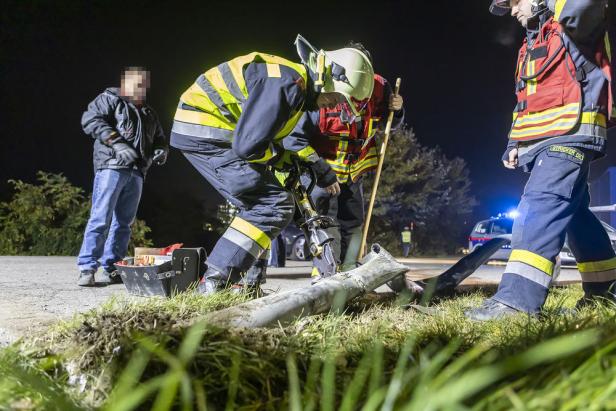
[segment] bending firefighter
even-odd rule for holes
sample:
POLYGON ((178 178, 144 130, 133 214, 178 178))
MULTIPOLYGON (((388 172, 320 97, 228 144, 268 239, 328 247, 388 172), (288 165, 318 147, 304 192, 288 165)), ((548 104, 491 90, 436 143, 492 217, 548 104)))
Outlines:
POLYGON ((547 2, 526 0, 499 1, 493 0, 491 12, 500 16, 510 12, 527 29, 527 35, 519 52, 515 86, 517 98, 507 149, 503 157, 505 168, 523 167, 530 175, 518 207, 519 217, 515 219, 512 236, 512 252, 496 295, 485 301, 481 307, 467 312, 467 316, 476 320, 486 320, 521 312, 537 314, 545 302, 552 279, 556 258, 567 236, 569 245, 576 258, 583 283, 584 296, 578 306, 597 298, 615 299, 616 257, 606 233, 598 220, 589 209, 588 175, 590 163, 605 153, 607 123, 614 114, 611 75, 609 41, 607 34, 607 2, 603 0, 551 0, 547 2))
MULTIPOLYGON (((284 141, 285 148, 295 152, 314 148, 324 166, 318 169, 318 183, 311 195, 318 213, 332 218, 337 225, 326 230, 333 241, 334 255, 343 270, 355 268, 359 251, 364 220, 364 202, 362 184, 363 174, 377 169, 378 157, 375 136, 377 131, 383 124, 390 110, 395 111, 394 129, 402 123, 404 115, 402 97, 393 93, 387 81, 379 75, 374 75, 374 91, 369 99, 353 101, 351 106, 348 102, 339 103, 333 108, 324 108, 306 113, 302 118, 289 138, 284 141)), ((359 43, 352 43, 348 46, 356 48, 369 57, 369 53, 359 43)), ((313 277, 318 278, 319 272, 313 269, 313 277)))
MULTIPOLYGON (((290 221, 294 211, 293 199, 275 177, 271 167, 285 157, 280 143, 294 128, 304 112, 319 107, 332 107, 343 101, 362 100, 371 96, 373 85, 373 71, 369 59, 357 49, 345 48, 332 51, 319 50, 315 57, 299 64, 265 53, 255 52, 225 62, 201 74, 196 81, 181 97, 174 121, 170 145, 181 150, 185 157, 222 196, 237 207, 239 211, 208 257, 206 270, 198 289, 204 295, 230 286, 241 290, 242 284, 258 288, 267 260, 267 252, 271 242, 290 221), (241 281, 250 269, 248 281, 241 281)), ((314 153, 308 150, 297 154, 306 162, 314 161, 314 153)), ((298 52, 303 56, 304 40, 298 35, 298 52)))

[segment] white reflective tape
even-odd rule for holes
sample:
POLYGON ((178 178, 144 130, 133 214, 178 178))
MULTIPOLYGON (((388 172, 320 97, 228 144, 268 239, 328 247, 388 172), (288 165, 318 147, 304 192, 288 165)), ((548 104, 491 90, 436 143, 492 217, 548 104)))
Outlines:
POLYGON ((222 237, 235 244, 250 254, 257 259, 263 253, 264 249, 256 242, 244 234, 229 226, 222 237))
POLYGON ((616 269, 605 270, 607 271, 593 272, 581 272, 582 282, 589 282, 593 283, 604 282, 616 281, 616 269))
POLYGON ((540 285, 548 289, 553 278, 542 271, 536 268, 521 262, 513 261, 509 261, 506 267, 505 273, 509 273, 516 274, 540 285))

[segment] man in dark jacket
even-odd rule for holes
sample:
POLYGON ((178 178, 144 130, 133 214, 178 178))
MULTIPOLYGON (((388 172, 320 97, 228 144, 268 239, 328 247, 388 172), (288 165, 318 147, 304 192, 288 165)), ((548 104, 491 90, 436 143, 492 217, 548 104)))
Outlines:
POLYGON ((125 257, 131 232, 130 227, 135 218, 141 195, 144 176, 152 163, 159 165, 165 164, 168 151, 168 143, 156 114, 145 102, 147 90, 149 86, 149 72, 142 68, 130 67, 123 72, 120 88, 108 88, 91 102, 82 117, 83 131, 94 139, 93 157, 95 176, 93 190, 91 211, 78 259, 78 266, 80 270, 78 286, 91 286, 95 284, 94 274, 102 263, 104 270, 100 283, 120 282, 114 274, 114 263, 125 257))

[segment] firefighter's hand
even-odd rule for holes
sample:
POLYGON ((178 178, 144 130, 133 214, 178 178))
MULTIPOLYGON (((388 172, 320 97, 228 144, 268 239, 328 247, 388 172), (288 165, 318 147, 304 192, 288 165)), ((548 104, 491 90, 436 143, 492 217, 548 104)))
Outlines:
POLYGON ((503 159, 503 164, 506 168, 510 169, 514 169, 517 167, 518 163, 518 148, 514 148, 509 151, 508 155, 508 159, 503 159))
POLYGON ((332 196, 336 196, 340 194, 341 190, 339 183, 336 181, 335 183, 325 188, 326 192, 332 196))
POLYGON ((337 176, 327 161, 323 158, 319 158, 319 160, 309 165, 315 174, 317 179, 316 183, 318 187, 325 188, 327 192, 331 194, 330 189, 335 190, 334 186, 338 186, 338 193, 340 192, 340 188, 337 181, 337 176))
POLYGON ((403 107, 403 99, 401 95, 396 94, 392 94, 390 95, 389 104, 389 110, 398 111, 402 109, 403 107))

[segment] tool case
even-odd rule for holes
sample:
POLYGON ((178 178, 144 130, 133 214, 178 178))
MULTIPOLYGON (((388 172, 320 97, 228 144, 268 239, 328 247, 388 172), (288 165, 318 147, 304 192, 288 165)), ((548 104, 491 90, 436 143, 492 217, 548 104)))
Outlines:
POLYGON ((115 266, 129 294, 141 296, 163 296, 168 297, 187 290, 191 286, 197 283, 205 269, 206 253, 204 248, 180 248, 172 252, 171 260, 152 265, 144 266, 134 265, 134 258, 125 258, 126 265, 115 264, 115 266))

